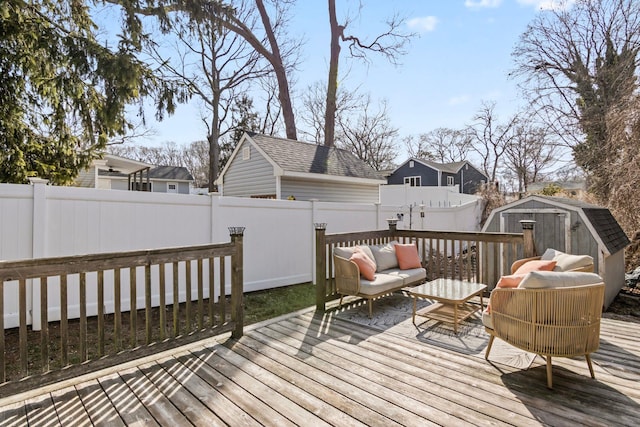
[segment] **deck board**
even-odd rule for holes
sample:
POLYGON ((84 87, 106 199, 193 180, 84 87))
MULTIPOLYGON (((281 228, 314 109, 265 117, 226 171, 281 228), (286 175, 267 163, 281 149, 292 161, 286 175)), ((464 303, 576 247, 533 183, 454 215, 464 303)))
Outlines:
POLYGON ((192 425, 211 426, 234 425, 314 425, 384 426, 473 425, 512 425, 523 426, 580 424, 588 426, 637 425, 640 411, 640 324, 604 318, 601 330, 601 349, 592 355, 597 380, 591 380, 584 358, 554 359, 554 390, 547 390, 544 359, 537 357, 529 370, 524 370, 486 361, 481 354, 471 355, 327 316, 316 315, 308 310, 246 328, 244 336, 238 341, 222 336, 181 347, 134 366, 116 367, 92 378, 80 378, 74 383, 65 382, 56 390, 33 390, 17 397, 0 399, 0 424, 9 426, 26 425, 92 425, 111 426, 134 425, 192 425))

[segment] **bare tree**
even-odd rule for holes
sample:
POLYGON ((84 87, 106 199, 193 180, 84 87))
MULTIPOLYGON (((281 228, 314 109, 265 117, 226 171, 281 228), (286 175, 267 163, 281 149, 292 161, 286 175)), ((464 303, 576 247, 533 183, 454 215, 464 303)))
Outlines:
POLYGON ((484 102, 481 108, 474 117, 474 123, 467 130, 472 139, 473 151, 478 154, 481 160, 483 171, 489 178, 490 182, 496 182, 499 168, 507 149, 511 144, 515 136, 515 129, 518 122, 518 116, 514 115, 504 124, 500 124, 494 111, 495 107, 495 103, 488 103, 484 102))
POLYGON ((370 96, 366 96, 360 113, 354 116, 345 114, 338 116, 338 132, 336 133, 337 145, 341 148, 349 150, 376 170, 391 168, 397 155, 395 147, 395 140, 398 135, 398 129, 391 126, 387 110, 387 102, 381 101, 377 109, 372 108, 370 96))
POLYGON ((504 169, 515 177, 517 184, 516 191, 522 194, 526 192, 529 184, 539 181, 542 177, 542 172, 552 166, 556 161, 556 156, 557 146, 550 140, 550 136, 547 132, 546 128, 536 126, 531 123, 525 123, 524 120, 514 128, 514 135, 510 144, 506 146, 505 155, 504 169))
POLYGON ((573 148, 576 162, 592 176, 596 191, 605 198, 612 190, 607 176, 600 173, 606 169, 606 165, 618 162, 616 151, 610 149, 610 125, 606 123, 613 113, 635 108, 633 100, 638 84, 637 75, 640 46, 640 3, 634 0, 579 0, 571 7, 541 12, 528 27, 513 52, 516 65, 514 75, 523 79, 522 84, 525 93, 549 126, 573 148))
POLYGON ((328 0, 329 19, 331 32, 330 53, 330 58, 327 85, 324 133, 324 145, 333 146, 335 142, 335 135, 338 92, 338 68, 341 49, 340 42, 347 43, 351 57, 367 60, 367 52, 373 52, 381 54, 394 64, 404 52, 404 46, 414 35, 401 32, 400 28, 404 24, 404 20, 396 16, 387 21, 387 30, 377 36, 371 41, 366 41, 357 36, 345 32, 351 21, 347 18, 341 25, 338 21, 335 0, 328 0))
POLYGON ((472 140, 471 136, 466 129, 461 130, 446 128, 437 128, 429 132, 420 134, 417 138, 410 138, 404 141, 410 155, 417 158, 428 159, 444 163, 451 163, 466 160, 472 147, 472 140))

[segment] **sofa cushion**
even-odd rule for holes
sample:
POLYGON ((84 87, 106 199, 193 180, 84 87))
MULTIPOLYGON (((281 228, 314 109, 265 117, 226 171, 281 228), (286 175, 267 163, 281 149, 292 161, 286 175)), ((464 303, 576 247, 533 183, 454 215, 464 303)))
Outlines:
POLYGON ((523 279, 518 287, 521 288, 553 288, 579 286, 601 283, 603 280, 599 275, 594 273, 578 272, 539 271, 534 271, 527 274, 523 279))
POLYGON ((525 263, 518 268, 513 274, 516 275, 523 275, 532 271, 552 271, 556 265, 556 260, 533 260, 525 263))
POLYGON ((370 245, 369 247, 371 250, 377 265, 377 272, 379 272, 390 269, 398 267, 398 262, 395 251, 394 246, 399 243, 396 241, 392 241, 386 244, 378 245, 370 245))
POLYGON ((396 256, 398 260, 398 265, 401 270, 419 268, 421 267, 421 261, 415 244, 396 244, 395 247, 396 256))
POLYGON ((369 246, 365 245, 357 245, 353 250, 357 249, 361 251, 376 265, 376 261, 374 256, 369 246))
POLYGON ((553 271, 569 271, 578 268, 588 266, 593 264, 593 257, 586 255, 577 255, 569 254, 550 248, 548 248, 541 257, 541 260, 552 260, 556 261, 556 265, 553 271))
POLYGON ((405 286, 409 284, 424 281, 426 278, 426 270, 423 268, 416 268, 414 269, 408 269, 404 270, 398 269, 393 269, 387 270, 383 273, 390 275, 402 278, 405 286))
POLYGON ((375 263, 366 253, 360 246, 356 246, 352 255, 348 260, 355 262, 359 269, 361 276, 368 280, 374 280, 375 278, 376 267, 375 263))
POLYGON ((354 249, 354 247, 334 247, 332 252, 336 255, 346 259, 351 259, 349 258, 353 255, 354 249))
POLYGON ((361 279, 360 294, 367 295, 374 295, 392 291, 402 287, 403 285, 403 279, 400 277, 388 274, 379 274, 375 274, 374 280, 361 279))
POLYGON ((492 319, 489 308, 487 306, 487 309, 483 310, 482 315, 482 322, 484 326, 490 329, 494 329, 492 319))

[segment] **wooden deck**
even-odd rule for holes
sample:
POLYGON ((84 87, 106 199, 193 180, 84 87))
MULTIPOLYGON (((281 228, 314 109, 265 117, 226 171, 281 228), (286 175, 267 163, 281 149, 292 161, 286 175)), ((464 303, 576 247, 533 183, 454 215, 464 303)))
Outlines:
POLYGON ((238 342, 222 336, 139 361, 51 387, 0 399, 0 426, 89 425, 164 425, 174 427, 193 424, 206 426, 225 425, 319 426, 466 425, 638 425, 640 416, 640 324, 609 319, 603 319, 600 350, 593 355, 596 380, 590 379, 584 359, 554 359, 554 391, 546 388, 544 361, 537 357, 528 371, 487 362, 481 357, 464 354, 327 316, 316 316, 313 311, 304 311, 246 328, 244 336, 238 342))

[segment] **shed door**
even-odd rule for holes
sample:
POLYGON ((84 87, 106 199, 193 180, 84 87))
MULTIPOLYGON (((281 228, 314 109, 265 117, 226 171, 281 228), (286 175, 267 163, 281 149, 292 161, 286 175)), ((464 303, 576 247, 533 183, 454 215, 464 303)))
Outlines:
POLYGON ((553 209, 542 209, 538 210, 527 210, 527 212, 509 211, 502 213, 501 224, 502 231, 507 232, 522 233, 522 228, 519 220, 532 220, 536 221, 534 228, 534 238, 537 252, 539 256, 548 248, 553 248, 560 251, 569 252, 571 248, 567 247, 568 242, 567 235, 570 226, 569 221, 569 213, 553 209))

